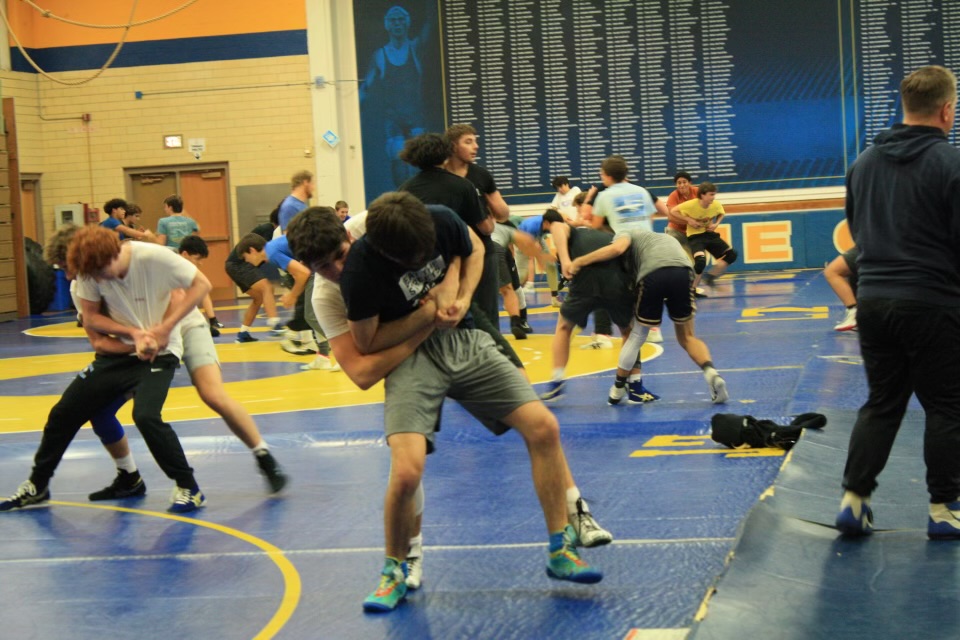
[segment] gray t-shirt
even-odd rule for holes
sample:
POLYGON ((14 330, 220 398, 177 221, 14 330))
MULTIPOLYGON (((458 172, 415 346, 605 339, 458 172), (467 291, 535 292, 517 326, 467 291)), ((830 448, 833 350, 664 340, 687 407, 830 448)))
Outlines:
POLYGON ((683 248, 677 240, 671 236, 641 229, 633 229, 619 232, 614 237, 614 241, 623 237, 629 237, 631 255, 636 272, 635 280, 638 284, 648 275, 658 269, 666 267, 679 267, 692 268, 689 258, 683 248))

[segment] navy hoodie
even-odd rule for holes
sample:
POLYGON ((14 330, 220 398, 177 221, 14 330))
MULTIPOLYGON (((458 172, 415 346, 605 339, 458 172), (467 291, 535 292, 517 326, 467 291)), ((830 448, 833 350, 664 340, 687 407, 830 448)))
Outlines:
POLYGON ((960 150, 950 144, 942 130, 934 127, 897 124, 877 136, 873 145, 859 156, 847 173, 846 215, 855 243, 860 248, 858 298, 885 298, 915 300, 946 306, 960 306, 960 150))

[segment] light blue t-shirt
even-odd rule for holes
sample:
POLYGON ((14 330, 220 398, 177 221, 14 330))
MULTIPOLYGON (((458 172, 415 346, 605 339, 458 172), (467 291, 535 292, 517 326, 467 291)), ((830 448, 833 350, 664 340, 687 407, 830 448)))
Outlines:
POLYGON ((303 202, 292 195, 288 195, 283 201, 280 206, 278 213, 278 219, 280 228, 282 232, 286 232, 287 225, 299 212, 307 208, 307 203, 303 202))
POLYGON ((157 233, 166 236, 166 246, 174 249, 178 249, 181 242, 184 238, 195 233, 199 232, 199 227, 193 219, 183 215, 162 217, 158 222, 157 233))
POLYGON ((627 182, 621 182, 613 184, 597 195, 593 210, 593 215, 606 218, 611 228, 615 232, 637 229, 652 231, 651 217, 656 211, 653 198, 647 190, 637 185, 627 182))

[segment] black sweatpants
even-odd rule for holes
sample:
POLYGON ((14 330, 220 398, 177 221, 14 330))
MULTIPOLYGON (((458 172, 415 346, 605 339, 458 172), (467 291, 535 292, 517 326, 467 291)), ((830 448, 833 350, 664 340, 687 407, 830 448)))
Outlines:
POLYGON ((926 479, 931 503, 950 503, 960 497, 960 377, 956 368, 960 359, 960 309, 912 301, 868 298, 858 300, 857 318, 861 350, 869 388, 869 397, 860 410, 851 436, 843 482, 843 487, 862 496, 870 496, 877 486, 877 478, 885 466, 910 398, 915 393, 926 414, 923 452, 927 470, 926 479))
POLYGON ((30 479, 40 492, 47 486, 67 448, 81 427, 100 411, 121 395, 134 390, 133 419, 152 455, 165 474, 183 488, 197 489, 192 469, 188 464, 179 440, 171 426, 162 420, 161 413, 173 376, 179 364, 179 357, 168 355, 157 357, 154 362, 142 361, 134 356, 99 356, 79 373, 50 412, 35 459, 30 479))

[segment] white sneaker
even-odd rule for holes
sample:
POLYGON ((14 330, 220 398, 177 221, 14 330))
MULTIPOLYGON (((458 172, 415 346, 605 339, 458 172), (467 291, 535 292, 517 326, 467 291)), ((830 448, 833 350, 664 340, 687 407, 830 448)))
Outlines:
POLYGON ((597 350, 602 349, 613 349, 613 344, 610 337, 602 334, 595 334, 590 342, 580 346, 580 349, 585 350, 593 349, 597 350))
POLYGON ((612 534, 600 526, 593 517, 591 513, 584 508, 583 499, 577 499, 577 513, 573 514, 569 514, 568 519, 569 523, 577 534, 578 540, 574 542, 577 546, 581 546, 589 548, 604 545, 610 543, 613 539, 612 534))
POLYGON ((405 580, 408 590, 416 590, 421 586, 423 569, 422 561, 422 547, 419 556, 413 557, 408 556, 406 560, 407 566, 407 575, 405 580))
POLYGON ((647 335, 646 342, 656 344, 663 343, 663 338, 661 330, 659 327, 651 327, 647 335))
POLYGON ((340 371, 341 367, 337 364, 331 361, 329 357, 321 355, 317 355, 316 358, 309 363, 301 366, 301 369, 305 371, 313 370, 334 371, 340 371))
POLYGON ((857 330, 857 319, 856 317, 857 307, 855 306, 846 310, 844 317, 841 322, 835 325, 834 330, 837 331, 844 331, 857 330))
POLYGON ((316 353, 316 349, 311 349, 306 345, 295 340, 285 339, 281 341, 281 348, 286 352, 295 355, 311 355, 316 353))
POLYGON ((721 376, 717 375, 710 381, 711 397, 713 403, 718 404, 725 403, 729 398, 728 393, 724 379, 721 376))

